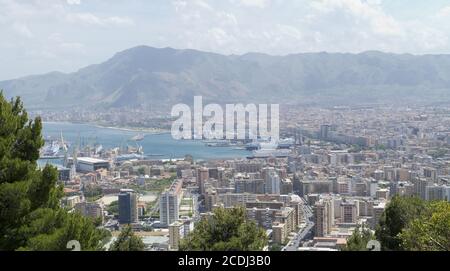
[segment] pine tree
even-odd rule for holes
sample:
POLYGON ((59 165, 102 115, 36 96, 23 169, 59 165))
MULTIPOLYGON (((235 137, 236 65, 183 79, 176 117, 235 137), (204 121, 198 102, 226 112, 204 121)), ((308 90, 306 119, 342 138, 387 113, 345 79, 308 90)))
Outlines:
POLYGON ((367 246, 368 242, 375 239, 374 235, 369 229, 357 227, 351 236, 347 239, 347 243, 345 248, 344 251, 368 251, 367 246))
POLYGON ((83 250, 96 250, 102 247, 101 240, 108 235, 104 232, 96 229, 90 219, 82 217, 77 214, 70 214, 59 206, 60 200, 63 195, 62 186, 57 182, 58 178, 57 170, 48 164, 42 169, 38 168, 37 162, 40 149, 44 144, 42 136, 42 123, 39 117, 29 121, 28 115, 19 97, 8 102, 0 91, 0 250, 66 250, 67 242, 71 240, 79 241, 83 250))
POLYGON ((260 228, 252 221, 246 220, 246 212, 244 208, 235 208, 231 209, 217 208, 211 217, 204 219, 197 223, 193 232, 183 239, 180 246, 180 250, 189 251, 260 251, 267 245, 268 241, 264 230, 260 228))
POLYGON ((143 244, 142 238, 139 237, 134 235, 132 228, 128 225, 123 228, 119 236, 115 242, 111 245, 110 251, 143 251, 145 247, 144 242, 143 244))

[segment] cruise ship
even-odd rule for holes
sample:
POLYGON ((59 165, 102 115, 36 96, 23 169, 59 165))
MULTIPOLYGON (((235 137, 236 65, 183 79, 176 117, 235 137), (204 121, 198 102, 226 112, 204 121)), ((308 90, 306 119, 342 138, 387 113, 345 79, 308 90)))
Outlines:
POLYGON ((257 150, 253 151, 252 155, 251 155, 247 157, 248 159, 265 158, 275 157, 276 158, 283 158, 287 157, 291 154, 291 150, 285 149, 260 149, 262 150, 257 150))
POLYGON ((275 149, 288 149, 292 147, 295 143, 295 140, 291 138, 287 138, 285 139, 281 139, 277 141, 254 141, 250 143, 249 143, 245 146, 247 150, 254 151, 254 150, 275 149))
POLYGON ((40 158, 43 159, 58 159, 64 157, 64 153, 68 151, 69 145, 64 140, 64 139, 61 132, 61 136, 60 140, 53 140, 49 138, 45 139, 45 142, 43 147, 41 148, 40 153, 40 158))
POLYGON ((291 138, 288 138, 284 139, 280 139, 278 142, 278 148, 281 149, 288 149, 294 145, 295 143, 295 139, 291 138))

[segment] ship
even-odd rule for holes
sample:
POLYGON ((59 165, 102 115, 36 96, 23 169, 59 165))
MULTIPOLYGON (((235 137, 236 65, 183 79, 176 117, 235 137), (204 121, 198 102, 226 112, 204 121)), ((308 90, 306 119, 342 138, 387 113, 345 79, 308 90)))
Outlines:
POLYGON ((145 137, 145 135, 143 134, 139 134, 134 136, 129 140, 134 141, 142 141, 145 137))
POLYGON ((213 141, 206 141, 205 144, 206 146, 211 147, 227 147, 231 146, 230 142, 226 140, 215 140, 213 141))
POLYGON ((250 143, 249 143, 245 145, 245 149, 251 151, 260 149, 260 147, 261 147, 259 142, 252 142, 250 143))
POLYGON ((278 148, 281 149, 288 149, 295 144, 295 139, 291 138, 285 138, 287 139, 282 139, 278 141, 278 148))
POLYGON ((60 159, 64 157, 64 155, 68 150, 69 146, 67 142, 65 142, 61 131, 60 140, 53 140, 50 138, 45 139, 44 142, 44 146, 41 148, 40 153, 40 158, 43 159, 60 159))
POLYGON ((291 151, 290 150, 282 149, 260 149, 262 150, 257 150, 253 151, 252 155, 251 155, 247 157, 248 159, 263 158, 268 158, 272 157, 277 158, 283 158, 288 157, 291 153, 291 151))

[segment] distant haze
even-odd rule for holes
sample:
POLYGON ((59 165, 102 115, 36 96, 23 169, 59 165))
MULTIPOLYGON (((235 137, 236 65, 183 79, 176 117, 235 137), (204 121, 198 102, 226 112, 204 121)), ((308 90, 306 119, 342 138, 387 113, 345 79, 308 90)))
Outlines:
POLYGON ((100 63, 117 52, 141 44, 161 48, 193 49, 229 55, 234 54, 240 55, 250 52, 256 52, 279 55, 313 52, 359 53, 374 50, 393 53, 434 54, 450 53, 450 2, 446 0, 420 1, 400 0, 150 0, 0 0, 0 81, 53 71, 72 72, 94 63, 100 63))
POLYGON ((97 65, 92 65, 70 74, 53 73, 0 82, 0 88, 4 90, 7 96, 22 96, 28 108, 49 108, 56 109, 72 107, 91 108, 95 106, 102 108, 132 108, 163 104, 169 107, 177 103, 192 103, 194 95, 201 95, 206 102, 224 103, 229 102, 311 104, 349 104, 394 102, 399 103, 429 103, 450 101, 450 55, 426 55, 422 56, 391 54, 372 51, 358 54, 318 53, 295 54, 284 56, 273 56, 253 53, 229 56, 193 50, 177 50, 170 48, 156 48, 140 46, 116 54, 107 61, 97 65))

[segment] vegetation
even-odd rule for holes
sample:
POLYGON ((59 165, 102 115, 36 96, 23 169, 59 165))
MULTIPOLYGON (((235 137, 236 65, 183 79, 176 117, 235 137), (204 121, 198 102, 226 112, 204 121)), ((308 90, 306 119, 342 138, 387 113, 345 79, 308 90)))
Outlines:
POLYGON ((0 250, 67 250, 67 242, 71 240, 79 240, 82 250, 99 250, 103 247, 102 240, 107 237, 107 233, 97 229, 91 220, 83 217, 77 213, 69 213, 60 207, 59 202, 63 195, 62 186, 57 183, 58 177, 57 169, 47 164, 42 170, 38 168, 39 151, 44 143, 41 133, 42 123, 40 117, 30 121, 19 97, 8 102, 0 91, 0 250))
POLYGON ((169 178, 168 178, 157 180, 153 180, 148 184, 146 186, 146 190, 151 191, 157 192, 159 193, 163 191, 170 186, 173 182, 175 178, 173 177, 169 178))
POLYGON ((368 251, 367 246, 368 242, 372 240, 376 240, 374 235, 370 229, 365 229, 364 226, 361 230, 358 226, 353 233, 347 240, 346 249, 345 247, 344 251, 368 251))
POLYGON ((145 168, 144 167, 140 167, 139 169, 138 167, 138 174, 142 176, 145 175, 145 168))
POLYGON ((87 186, 84 191, 84 195, 89 202, 93 202, 99 199, 103 196, 103 192, 101 187, 99 186, 87 186))
POLYGON ((383 214, 376 232, 376 237, 381 243, 383 250, 404 250, 408 251, 412 250, 439 251, 439 250, 446 251, 450 250, 450 203, 445 201, 435 202, 427 202, 417 198, 394 197, 383 214))
POLYGON ((403 250, 402 244, 402 240, 399 234, 405 229, 412 220, 420 216, 426 210, 425 202, 418 198, 398 197, 394 197, 391 201, 382 215, 376 232, 376 237, 381 243, 383 250, 403 250))
POLYGON ((408 250, 419 251, 450 251, 450 203, 442 201, 443 202, 433 202, 428 204, 428 209, 418 217, 412 220, 407 227, 400 235, 403 247, 408 250))
POLYGON ((244 208, 235 208, 231 209, 217 208, 211 217, 203 219, 197 224, 193 232, 183 239, 180 246, 180 250, 187 251, 260 251, 267 245, 268 241, 264 230, 260 228, 252 221, 246 220, 246 212, 244 208))
POLYGON ((131 227, 131 226, 128 225, 123 228, 119 236, 116 241, 112 244, 109 250, 112 251, 142 251, 146 248, 143 242, 141 237, 135 236, 131 227))
POLYGON ((113 215, 117 215, 119 214, 119 210, 118 201, 113 201, 106 209, 107 213, 113 215))

